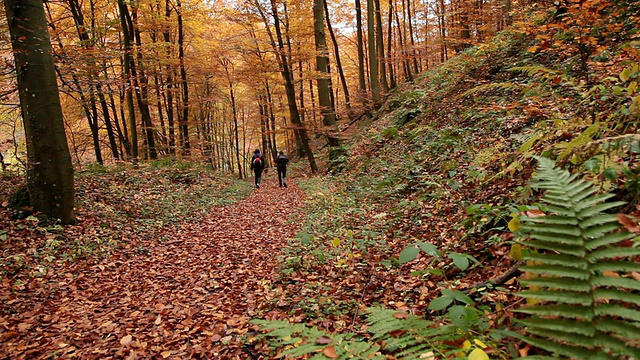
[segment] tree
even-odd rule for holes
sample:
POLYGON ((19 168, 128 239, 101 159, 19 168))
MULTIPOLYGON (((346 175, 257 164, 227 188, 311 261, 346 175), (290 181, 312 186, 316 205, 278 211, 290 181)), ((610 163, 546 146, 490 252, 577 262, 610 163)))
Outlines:
POLYGON ((331 160, 335 160, 340 154, 339 150, 341 145, 338 137, 332 132, 337 131, 335 111, 330 96, 328 65, 328 54, 323 17, 324 7, 325 0, 314 0, 314 35, 316 46, 316 57, 317 83, 319 103, 323 117, 323 124, 328 132, 327 137, 330 148, 330 156, 331 160))
POLYGON ((27 140, 27 188, 29 193, 31 206, 45 215, 59 219, 66 224, 76 223, 74 208, 74 186, 73 169, 65 132, 50 39, 43 4, 41 0, 4 0, 14 56, 23 122, 27 140))
POLYGON ((369 75, 370 85, 373 103, 375 108, 379 108, 381 105, 381 98, 379 80, 379 69, 375 34, 374 7, 374 0, 367 0, 367 27, 369 51, 369 75))

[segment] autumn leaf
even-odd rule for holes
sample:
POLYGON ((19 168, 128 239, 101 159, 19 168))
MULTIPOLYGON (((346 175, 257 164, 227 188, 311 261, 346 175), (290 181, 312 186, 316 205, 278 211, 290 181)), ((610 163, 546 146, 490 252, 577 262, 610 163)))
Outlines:
POLYGON ((396 330, 390 331, 389 334, 390 336, 398 338, 405 334, 407 331, 408 330, 397 329, 396 330))
POLYGON ((629 232, 636 233, 640 233, 640 226, 637 221, 634 220, 625 214, 619 213, 618 215, 617 213, 617 218, 618 222, 626 228, 629 232))
POLYGON ((397 312, 393 314, 394 317, 398 319, 406 319, 410 317, 409 314, 408 314, 404 312, 397 312))
POLYGON ((335 348, 332 346, 328 346, 322 350, 322 354, 329 358, 333 359, 337 358, 337 354, 335 348))
POLYGON ((132 337, 131 335, 127 335, 120 339, 120 344, 124 346, 128 345, 132 341, 132 337))
POLYGON ((315 340, 316 344, 323 345, 330 344, 332 341, 329 337, 325 336, 320 336, 315 340))
POLYGON ((482 350, 478 348, 472 350, 468 357, 468 360, 489 360, 489 356, 482 350))

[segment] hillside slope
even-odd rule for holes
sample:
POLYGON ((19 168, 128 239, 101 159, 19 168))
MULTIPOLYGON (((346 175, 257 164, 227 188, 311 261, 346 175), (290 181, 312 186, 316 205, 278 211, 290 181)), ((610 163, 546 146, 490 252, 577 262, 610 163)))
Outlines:
MULTIPOLYGON (((637 28, 639 4, 622 2, 603 9, 598 1, 530 13, 532 23, 519 25, 484 44, 473 47, 439 67, 423 74, 411 84, 404 84, 389 95, 385 104, 372 117, 349 128, 348 153, 340 173, 324 178, 314 178, 303 184, 309 196, 305 229, 292 244, 283 267, 283 284, 295 295, 303 285, 318 281, 313 299, 314 307, 294 319, 332 331, 365 331, 363 312, 367 306, 382 306, 430 318, 434 315, 432 303, 454 290, 472 294, 472 302, 485 316, 465 315, 463 325, 474 328, 501 327, 511 324, 514 309, 522 303, 510 293, 518 288, 519 247, 507 224, 523 210, 537 207, 540 194, 528 184, 536 165, 531 155, 546 156, 598 185, 599 190, 612 192, 627 205, 615 209, 638 217, 640 137, 637 82, 640 55, 637 28), (407 250, 412 244, 433 244, 422 248, 421 254, 407 250), (435 248, 443 256, 432 256, 435 248)), ((522 342, 503 343, 499 357, 512 358, 530 351, 522 342)))

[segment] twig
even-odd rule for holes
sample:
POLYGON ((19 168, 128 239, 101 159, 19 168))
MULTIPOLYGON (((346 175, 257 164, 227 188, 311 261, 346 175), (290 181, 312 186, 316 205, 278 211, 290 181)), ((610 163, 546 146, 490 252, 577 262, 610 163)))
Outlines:
POLYGON ((502 274, 486 281, 473 284, 468 288, 462 291, 466 294, 470 293, 472 290, 489 285, 489 284, 494 285, 499 285, 503 284, 517 274, 519 270, 519 267, 525 264, 525 260, 521 260, 517 262, 510 268, 502 274))
MULTIPOLYGON (((360 301, 360 303, 363 303, 366 292, 367 289, 372 282, 374 274, 372 273, 369 278, 369 280, 363 289, 360 301)), ((353 327, 355 323, 356 319, 359 314, 359 307, 356 307, 356 310, 354 315, 352 319, 352 322, 349 328, 351 332, 352 330, 353 332, 353 327)))

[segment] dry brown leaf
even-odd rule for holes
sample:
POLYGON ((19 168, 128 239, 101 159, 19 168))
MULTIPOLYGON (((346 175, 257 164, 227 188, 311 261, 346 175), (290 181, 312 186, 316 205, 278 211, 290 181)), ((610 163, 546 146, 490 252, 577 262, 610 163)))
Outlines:
POLYGON ((329 358, 333 359, 337 358, 337 353, 334 347, 332 346, 328 346, 322 350, 322 354, 329 358))
POLYGON ((618 215, 617 213, 617 218, 618 222, 626 228, 629 232, 636 233, 640 233, 640 225, 637 224, 639 223, 625 214, 619 213, 618 215))
POLYGON ((398 312, 393 314, 394 317, 400 319, 405 319, 410 317, 409 314, 408 314, 404 312, 398 312))
POLYGON ((120 344, 124 346, 128 345, 132 341, 132 337, 131 335, 127 335, 120 339, 120 344))
POLYGON ((326 336, 321 336, 317 338, 315 342, 316 342, 316 344, 324 345, 329 344, 332 342, 332 339, 326 336))

